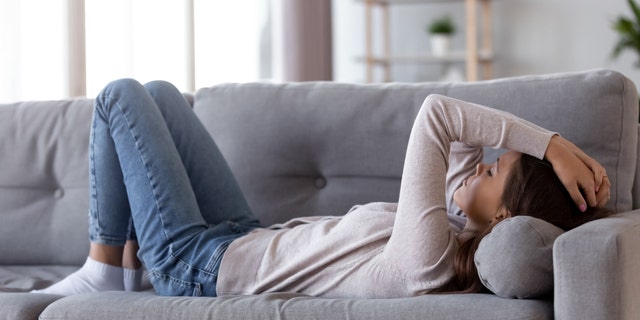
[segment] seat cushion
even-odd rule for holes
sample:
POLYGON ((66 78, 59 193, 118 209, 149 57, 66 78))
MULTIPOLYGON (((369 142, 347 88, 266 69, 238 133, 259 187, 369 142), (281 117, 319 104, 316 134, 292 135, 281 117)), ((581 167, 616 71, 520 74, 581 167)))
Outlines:
POLYGON ((12 293, 0 292, 0 320, 36 320, 42 312, 48 305, 63 297, 56 295, 23 293, 12 293))
POLYGON ((523 319, 532 320, 553 319, 552 301, 504 299, 489 294, 439 295, 428 295, 410 298, 392 299, 325 299, 290 293, 276 293, 247 296, 230 296, 214 298, 200 297, 163 297, 142 293, 106 292, 72 296, 56 301, 41 314, 40 320, 57 319, 160 319, 241 319, 245 320, 258 319, 347 319, 354 320, 399 319, 432 320, 439 319, 512 320, 523 319))
POLYGON ((78 269, 80 267, 68 266, 42 265, 33 266, 0 266, 0 291, 15 292, 27 292, 36 289, 42 289, 62 279, 78 269))

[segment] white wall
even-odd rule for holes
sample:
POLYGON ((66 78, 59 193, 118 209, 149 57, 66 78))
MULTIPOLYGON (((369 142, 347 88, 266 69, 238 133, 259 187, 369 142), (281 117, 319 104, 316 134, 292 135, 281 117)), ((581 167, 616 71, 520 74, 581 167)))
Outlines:
MULTIPOLYGON (((623 53, 618 60, 610 60, 610 54, 618 37, 611 27, 612 22, 621 14, 631 16, 626 0, 493 0, 492 5, 495 56, 493 78, 523 75, 575 71, 602 67, 618 70, 640 85, 640 70, 634 66, 636 55, 630 52, 623 53)), ((452 14, 460 29, 455 38, 454 49, 462 49, 464 45, 464 1, 456 1, 451 3, 419 4, 392 6, 391 17, 392 53, 409 54, 429 50, 428 37, 424 29, 432 18, 445 14, 452 14)), ((334 77, 335 81, 362 82, 365 76, 364 66, 354 58, 364 53, 364 5, 356 0, 333 0, 334 20, 334 77)), ((405 65, 392 68, 393 81, 435 81, 440 79, 444 67, 437 65, 405 65)), ((460 70, 464 70, 464 65, 456 65, 460 70)))

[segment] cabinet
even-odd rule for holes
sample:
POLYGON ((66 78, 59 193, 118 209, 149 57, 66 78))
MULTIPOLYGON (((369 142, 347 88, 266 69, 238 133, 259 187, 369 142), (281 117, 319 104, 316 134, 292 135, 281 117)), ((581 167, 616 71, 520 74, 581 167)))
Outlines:
POLYGON ((466 79, 472 81, 491 78, 493 54, 492 43, 492 30, 490 0, 358 0, 364 3, 365 9, 365 56, 363 60, 366 66, 366 82, 373 82, 375 68, 382 68, 384 81, 391 81, 391 68, 392 64, 411 63, 415 64, 438 63, 465 63, 466 79), (400 55, 391 53, 390 42, 390 27, 389 8, 395 5, 418 4, 428 4, 438 2, 464 2, 465 10, 465 24, 463 28, 466 38, 465 50, 455 51, 443 56, 438 56, 428 53, 412 55, 400 55), (374 11, 377 7, 381 10, 382 44, 382 54, 375 54, 373 49, 374 45, 374 11))

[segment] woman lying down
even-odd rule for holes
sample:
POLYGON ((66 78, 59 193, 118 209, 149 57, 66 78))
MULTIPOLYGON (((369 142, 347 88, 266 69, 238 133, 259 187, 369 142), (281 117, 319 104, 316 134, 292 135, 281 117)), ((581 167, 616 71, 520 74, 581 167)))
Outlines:
POLYGON ((570 142, 558 135, 504 112, 438 95, 427 96, 416 118, 412 129, 404 166, 398 203, 372 203, 355 207, 343 217, 311 217, 295 219, 281 225, 264 228, 253 214, 217 146, 179 91, 168 83, 154 82, 143 86, 133 80, 119 80, 108 85, 97 98, 90 140, 90 252, 83 267, 60 282, 37 292, 67 295, 106 290, 137 290, 140 286, 142 264, 148 270, 151 283, 159 295, 214 296, 288 291, 316 296, 366 298, 404 297, 443 292, 473 293, 484 290, 472 261, 480 240, 502 219, 527 214, 567 230, 610 213, 603 208, 610 196, 610 183, 602 166, 570 142), (494 164, 480 164, 483 146, 508 149, 494 164), (459 209, 467 217, 460 222, 459 209))

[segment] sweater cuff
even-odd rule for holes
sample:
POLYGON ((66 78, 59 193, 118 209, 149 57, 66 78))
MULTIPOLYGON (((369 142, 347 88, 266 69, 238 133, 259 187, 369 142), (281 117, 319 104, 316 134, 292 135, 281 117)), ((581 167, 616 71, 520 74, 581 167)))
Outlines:
POLYGON ((557 134, 556 132, 549 131, 525 125, 521 123, 517 123, 511 128, 508 139, 507 145, 507 149, 521 152, 535 157, 541 160, 543 159, 550 140, 553 136, 557 134))

